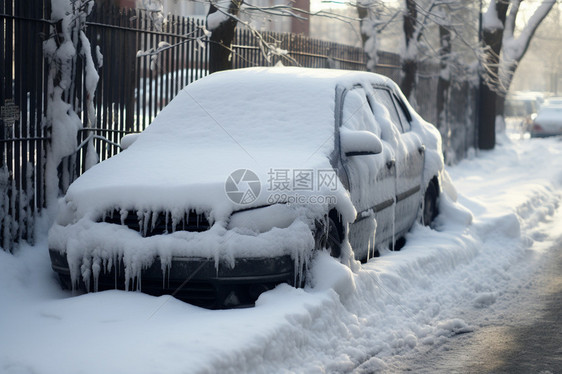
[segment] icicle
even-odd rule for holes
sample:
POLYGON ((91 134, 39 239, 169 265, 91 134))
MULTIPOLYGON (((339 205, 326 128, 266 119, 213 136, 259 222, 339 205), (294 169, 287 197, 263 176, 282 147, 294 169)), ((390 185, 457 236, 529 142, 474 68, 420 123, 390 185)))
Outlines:
POLYGON ((162 274, 162 287, 165 288, 169 286, 169 282, 171 265, 171 257, 160 257, 162 274))
POLYGON ((114 284, 114 288, 117 289, 117 283, 118 277, 120 273, 120 265, 117 258, 117 254, 114 253, 114 254, 111 260, 112 261, 115 268, 114 284))
POLYGON ((295 288, 298 285, 297 280, 299 279, 300 275, 299 271, 300 267, 299 261, 300 263, 300 261, 298 253, 294 253, 293 255, 294 263, 294 280, 293 280, 295 288))
POLYGON ((167 276, 166 278, 167 282, 168 287, 170 283, 170 275, 172 263, 171 262, 171 258, 167 264, 167 276))
POLYGON ((138 211, 137 212, 137 218, 139 230, 139 232, 141 235, 141 236, 143 235, 142 230, 143 226, 143 216, 140 210, 138 211))
POLYGON ((325 234, 324 232, 326 239, 326 243, 324 244, 325 248, 328 244, 329 236, 329 218, 328 216, 324 216, 324 226, 325 234))
POLYGON ((396 250, 395 249, 396 237, 395 239, 396 229, 395 231, 396 215, 397 196, 398 191, 397 186, 397 167, 396 163, 393 164, 394 172, 394 190, 393 199, 394 201, 392 213, 392 242, 391 247, 392 245, 392 251, 396 250))
POLYGON ((136 290, 138 291, 142 291, 142 286, 141 282, 142 278, 141 277, 142 271, 142 267, 139 266, 137 270, 136 276, 137 284, 136 290))
MULTIPOLYGON (((124 264, 125 271, 125 291, 129 291, 130 289, 131 274, 130 273, 131 271, 130 266, 125 266, 124 264)), ((125 261, 125 259, 123 257, 123 264, 125 261)))
POLYGON ((91 268, 91 261, 90 257, 85 255, 83 258, 81 268, 81 272, 83 281, 87 292, 90 292, 90 288, 91 268))
POLYGON ((154 232, 159 216, 160 218, 161 213, 157 212, 153 212, 152 217, 151 228, 151 232, 154 232))
POLYGON ((151 221, 151 216, 152 212, 150 211, 145 211, 143 215, 143 226, 144 236, 148 236, 149 233, 148 228, 149 224, 151 221))
POLYGON ((120 212, 121 225, 125 226, 125 220, 127 219, 129 212, 127 210, 121 209, 120 212))
POLYGON ((172 232, 173 234, 176 230, 176 227, 178 223, 177 222, 177 218, 175 213, 174 215, 173 211, 171 214, 172 218, 172 232))
POLYGON ((101 268, 100 263, 101 262, 99 257, 97 256, 93 258, 92 271, 94 283, 94 292, 98 292, 98 284, 99 276, 101 268))

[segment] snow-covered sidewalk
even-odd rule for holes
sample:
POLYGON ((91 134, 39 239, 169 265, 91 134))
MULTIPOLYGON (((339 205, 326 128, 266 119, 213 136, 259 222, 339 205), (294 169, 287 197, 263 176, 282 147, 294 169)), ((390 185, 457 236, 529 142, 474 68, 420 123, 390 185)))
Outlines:
POLYGON ((478 320, 484 311, 491 316, 503 313, 511 307, 518 288, 536 271, 552 241, 562 236, 562 225, 554 225, 562 193, 562 149, 560 139, 510 139, 505 135, 496 150, 479 154, 448 170, 459 194, 458 203, 446 202, 433 230, 418 225, 409 235, 407 245, 399 252, 387 252, 353 272, 326 255, 318 257, 314 266, 314 289, 297 289, 284 285, 262 295, 255 308, 221 311, 210 311, 188 305, 169 297, 152 297, 139 293, 112 291, 74 297, 60 290, 50 266, 45 237, 34 246, 24 246, 13 256, 0 251, 0 373, 114 373, 119 372, 158 373, 331 372, 371 372, 391 367, 401 355, 420 352, 445 343, 454 335, 478 329, 478 320))

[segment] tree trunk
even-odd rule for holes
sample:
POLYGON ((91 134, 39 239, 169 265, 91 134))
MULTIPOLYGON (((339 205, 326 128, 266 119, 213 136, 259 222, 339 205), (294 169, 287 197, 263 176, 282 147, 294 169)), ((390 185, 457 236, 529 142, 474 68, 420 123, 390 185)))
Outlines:
POLYGON ((376 21, 377 23, 377 10, 375 9, 366 7, 358 3, 357 7, 357 11, 360 22, 360 33, 362 42, 362 46, 367 56, 367 62, 366 66, 368 71, 375 72, 378 59, 377 30, 376 21))
POLYGON ((437 88, 437 107, 438 119, 437 126, 440 131, 442 131, 446 125, 446 115, 445 110, 446 110, 449 93, 450 83, 449 59, 452 51, 451 40, 451 33, 449 29, 439 25, 440 43, 440 48, 439 52, 441 73, 439 76, 437 88))
POLYGON ((479 117, 478 140, 479 149, 488 150, 495 148, 495 127, 496 105, 496 100, 497 96, 495 92, 491 90, 487 84, 481 83, 480 86, 480 99, 479 106, 480 110, 479 117))
POLYGON ((418 65, 417 64, 416 55, 412 55, 416 52, 412 50, 412 43, 416 43, 415 36, 417 13, 416 4, 414 0, 406 0, 406 7, 407 11, 404 15, 403 20, 403 27, 405 39, 405 54, 403 57, 402 67, 403 77, 400 84, 400 87, 405 96, 409 99, 415 88, 416 84, 416 78, 418 65))
POLYGON ((362 46, 365 47, 366 42, 369 37, 369 36, 365 31, 363 28, 363 24, 368 20, 369 15, 368 8, 364 7, 359 4, 358 3, 357 8, 358 17, 360 21, 360 34, 362 42, 362 46))
MULTIPOLYGON (((229 18, 220 24, 220 25, 213 29, 210 39, 209 52, 209 73, 225 70, 232 69, 232 53, 231 49, 233 38, 234 40, 237 20, 229 18)), ((237 16, 242 2, 232 1, 228 10, 230 14, 237 16)), ((218 11, 214 4, 211 4, 208 15, 209 15, 218 11)))
MULTIPOLYGON (((484 63, 487 68, 487 72, 480 72, 487 77, 481 80, 480 89, 478 141, 479 149, 488 150, 495 148, 495 127, 497 92, 499 85, 499 58, 502 45, 503 29, 501 28, 490 29, 484 28, 482 31, 482 38, 484 46, 488 48, 484 56, 484 63)), ((505 24, 507 10, 509 6, 509 2, 500 1, 495 4, 497 14, 500 21, 505 24)))

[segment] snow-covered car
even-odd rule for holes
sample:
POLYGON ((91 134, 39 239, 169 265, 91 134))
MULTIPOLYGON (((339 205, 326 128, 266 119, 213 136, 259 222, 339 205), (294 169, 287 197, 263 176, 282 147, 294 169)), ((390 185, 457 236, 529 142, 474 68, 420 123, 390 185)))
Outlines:
POLYGON ((562 105, 544 105, 533 119, 533 121, 530 130, 531 137, 545 137, 562 135, 562 105))
POLYGON ((304 286, 310 260, 319 251, 326 251, 347 265, 367 260, 390 248, 417 222, 428 224, 436 216, 443 162, 440 133, 413 110, 396 85, 389 78, 366 72, 276 67, 243 69, 213 74, 185 87, 125 151, 91 168, 73 183, 60 203, 60 213, 49 233, 49 247, 52 265, 64 287, 93 291, 109 289, 138 289, 153 295, 169 294, 191 303, 212 308, 252 304, 262 292, 284 282, 297 286, 304 286))
POLYGON ((558 106, 562 105, 562 97, 550 97, 545 100, 543 105, 548 106, 558 106))

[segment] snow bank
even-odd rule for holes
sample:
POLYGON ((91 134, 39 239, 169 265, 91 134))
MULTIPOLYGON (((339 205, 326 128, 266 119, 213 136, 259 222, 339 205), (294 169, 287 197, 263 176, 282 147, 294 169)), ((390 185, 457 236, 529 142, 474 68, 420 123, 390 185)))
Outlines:
POLYGON ((561 222, 562 150, 557 139, 524 139, 516 142, 500 137, 501 145, 447 170, 458 191, 457 204, 442 199, 440 207, 447 216, 438 218, 437 231, 419 225, 409 234, 406 246, 399 252, 384 252, 352 273, 326 255, 319 256, 313 265, 314 283, 307 289, 295 289, 285 284, 261 295, 255 308, 221 311, 208 311, 182 303, 170 297, 152 297, 136 292, 110 291, 71 297, 71 293, 60 291, 50 267, 46 240, 39 241, 35 247, 23 246, 15 256, 0 251, 0 372, 76 373, 123 372, 150 373, 192 373, 349 372, 399 371, 399 363, 409 354, 422 354, 432 349, 447 349, 446 343, 458 335, 482 328, 489 318, 510 319, 510 308, 518 308, 517 297, 539 265, 562 235, 561 222))

